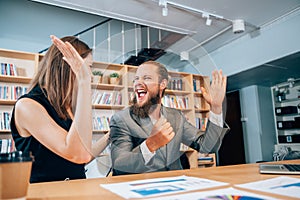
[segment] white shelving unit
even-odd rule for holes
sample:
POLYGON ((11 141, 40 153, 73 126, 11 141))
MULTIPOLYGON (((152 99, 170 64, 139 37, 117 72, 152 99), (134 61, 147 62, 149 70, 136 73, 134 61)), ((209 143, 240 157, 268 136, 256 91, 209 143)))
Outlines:
POLYGON ((278 151, 282 146, 289 147, 295 151, 300 151, 300 79, 295 80, 290 78, 288 81, 277 85, 272 87, 272 91, 274 111, 274 116, 276 127, 276 133, 277 143, 275 146, 275 151, 278 151))

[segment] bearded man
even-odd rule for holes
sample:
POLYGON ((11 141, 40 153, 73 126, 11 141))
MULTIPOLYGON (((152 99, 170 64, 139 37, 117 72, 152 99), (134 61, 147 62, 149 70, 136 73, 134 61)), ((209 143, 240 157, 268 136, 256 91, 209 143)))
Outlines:
POLYGON ((111 156, 112 160, 113 175, 120 175, 161 171, 176 170, 182 169, 180 158, 181 154, 180 147, 182 143, 202 153, 210 153, 218 151, 224 136, 229 128, 223 128, 222 105, 225 96, 226 88, 226 77, 222 75, 222 70, 212 72, 212 81, 210 86, 209 93, 203 88, 201 88, 204 98, 210 105, 211 110, 206 132, 202 131, 193 126, 180 111, 173 108, 164 107, 161 102, 166 88, 168 84, 168 70, 161 64, 154 61, 147 61, 138 67, 134 80, 134 92, 135 94, 132 106, 114 114, 110 121, 111 156))

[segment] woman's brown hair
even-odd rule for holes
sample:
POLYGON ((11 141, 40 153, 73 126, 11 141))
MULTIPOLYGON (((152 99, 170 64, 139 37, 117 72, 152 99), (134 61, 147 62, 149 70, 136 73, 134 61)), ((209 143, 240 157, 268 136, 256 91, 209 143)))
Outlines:
MULTIPOLYGON (((75 90, 77 89, 73 87, 77 84, 75 84, 75 75, 70 67, 63 59, 63 55, 55 45, 51 45, 47 52, 39 64, 38 70, 35 76, 32 81, 30 86, 29 91, 34 87, 38 85, 46 91, 48 99, 60 117, 64 119, 70 117, 67 112, 67 108, 71 108, 74 112, 75 108, 76 100, 75 90)), ((71 43, 74 48, 75 48, 82 58, 86 58, 92 51, 89 46, 77 38, 73 36, 68 36, 60 39, 65 42, 67 41, 71 43)))

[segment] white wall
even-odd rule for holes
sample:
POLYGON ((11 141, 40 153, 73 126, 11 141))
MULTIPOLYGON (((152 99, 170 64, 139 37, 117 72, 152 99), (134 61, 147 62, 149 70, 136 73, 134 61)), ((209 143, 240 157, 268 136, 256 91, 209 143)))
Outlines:
POLYGON ((299 11, 289 16, 284 18, 273 24, 262 28, 259 35, 253 38, 248 34, 211 53, 209 60, 207 57, 203 57, 199 62, 198 68, 203 69, 203 72, 208 75, 211 73, 211 68, 215 68, 215 66, 222 68, 225 74, 232 75, 261 65, 268 62, 294 53, 300 51, 300 13, 300 9, 299 11), (209 69, 208 71, 204 71, 205 69, 209 69))

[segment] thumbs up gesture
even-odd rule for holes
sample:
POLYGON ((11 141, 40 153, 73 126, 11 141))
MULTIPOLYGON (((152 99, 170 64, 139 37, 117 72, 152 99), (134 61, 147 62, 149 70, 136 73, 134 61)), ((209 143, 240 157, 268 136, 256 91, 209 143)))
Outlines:
POLYGON ((171 125, 162 115, 157 122, 154 125, 150 135, 148 139, 147 137, 146 144, 147 146, 150 151, 153 152, 167 144, 172 140, 175 135, 175 134, 171 125))

